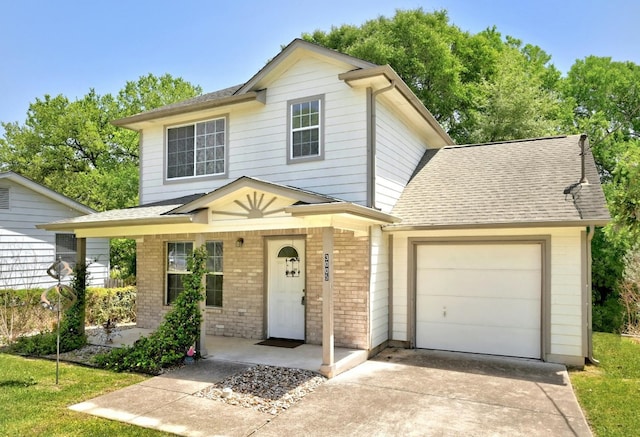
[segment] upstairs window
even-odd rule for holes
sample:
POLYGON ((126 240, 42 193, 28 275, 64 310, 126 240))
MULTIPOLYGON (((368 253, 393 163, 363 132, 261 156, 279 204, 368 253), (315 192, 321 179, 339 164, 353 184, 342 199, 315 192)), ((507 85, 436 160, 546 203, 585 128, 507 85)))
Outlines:
POLYGON ((215 119, 167 129, 167 163, 166 174, 168 180, 191 177, 222 175, 226 173, 226 117, 215 119))
POLYGON ((323 96, 315 96, 315 97, 293 100, 288 102, 288 163, 300 161, 322 159, 323 155, 323 122, 324 100, 323 96))

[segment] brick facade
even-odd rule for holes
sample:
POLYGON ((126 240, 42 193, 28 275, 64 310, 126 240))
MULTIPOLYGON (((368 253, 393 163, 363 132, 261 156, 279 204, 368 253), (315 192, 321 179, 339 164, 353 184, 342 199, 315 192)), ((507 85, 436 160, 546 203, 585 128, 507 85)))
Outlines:
MULTIPOLYGON (((205 234, 205 240, 223 241, 224 255, 223 308, 206 308, 206 334, 258 339, 266 337, 266 282, 264 257, 267 237, 288 236, 306 236, 306 343, 322 344, 322 283, 323 279, 322 228, 306 229, 205 234), (238 237, 244 240, 242 247, 235 247, 238 237)), ((369 237, 355 237, 352 232, 334 230, 334 329, 336 346, 369 349, 369 237)), ((157 327, 170 307, 165 305, 166 275, 166 241, 195 241, 195 235, 191 234, 146 236, 137 246, 138 268, 138 326, 153 329, 157 327)))

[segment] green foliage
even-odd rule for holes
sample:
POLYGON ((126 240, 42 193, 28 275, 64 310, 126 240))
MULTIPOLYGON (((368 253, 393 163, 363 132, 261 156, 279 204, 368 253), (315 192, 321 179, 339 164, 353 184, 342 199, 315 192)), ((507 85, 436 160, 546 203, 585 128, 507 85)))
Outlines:
MULTIPOLYGON (((558 133, 558 117, 563 111, 563 106, 557 93, 546 88, 544 84, 546 70, 538 64, 530 65, 526 57, 515 48, 503 48, 496 64, 496 72, 491 80, 484 80, 479 87, 483 97, 475 115, 476 127, 469 135, 470 140, 477 143, 549 136, 558 133)), ((542 56, 539 52, 537 56, 542 56)))
POLYGON ((597 333, 593 336, 594 355, 600 362, 599 366, 589 366, 583 371, 570 371, 571 382, 579 402, 595 435, 600 436, 624 436, 637 435, 637 431, 640 427, 640 397, 637 392, 640 385, 640 344, 628 338, 622 338, 618 335, 597 333))
POLYGON ((36 333, 51 330, 54 322, 55 318, 52 312, 42 307, 40 303, 40 299, 43 289, 32 289, 20 290, 6 289, 0 291, 0 344, 10 344, 17 338, 23 335, 36 332, 36 333))
POLYGON ((135 280, 136 272, 136 242, 132 239, 110 239, 110 264, 112 267, 112 277, 118 279, 135 280))
POLYGON ((485 141, 547 135, 557 131, 556 118, 567 112, 560 104, 555 88, 560 78, 560 72, 550 64, 550 56, 537 46, 521 44, 518 40, 508 37, 504 40, 495 27, 476 34, 464 32, 450 22, 446 11, 427 13, 420 9, 410 10, 398 10, 392 18, 381 17, 366 22, 360 26, 345 25, 332 28, 330 32, 316 31, 311 34, 303 34, 304 39, 381 65, 388 64, 394 69, 454 139, 460 142, 485 141))
POLYGON ((94 361, 100 366, 119 371, 136 371, 157 374, 162 368, 174 366, 183 360, 189 347, 197 344, 199 336, 202 317, 200 310, 200 303, 204 297, 203 279, 206 272, 206 261, 207 257, 206 246, 199 247, 189 256, 187 267, 191 273, 183 278, 184 291, 179 294, 173 303, 173 307, 166 316, 159 328, 148 337, 142 337, 131 347, 116 349, 106 354, 97 356, 94 361))
POLYGON ((619 297, 618 293, 612 293, 602 302, 594 305, 592 315, 592 322, 593 330, 596 331, 614 333, 620 333, 623 327, 625 320, 625 309, 619 297))
MULTIPOLYGON (((65 352, 77 349, 85 345, 87 341, 86 335, 84 330, 86 295, 87 269, 86 264, 78 263, 74 269, 73 277, 71 282, 71 286, 76 295, 76 299, 72 306, 62 313, 60 324, 60 351, 65 352)), ((43 332, 39 334, 31 336, 25 336, 18 338, 16 342, 10 346, 10 351, 21 354, 32 355, 48 355, 56 353, 57 347, 57 326, 50 332, 43 332)))
POLYGON ((25 123, 1 123, 5 131, 4 138, 0 138, 0 156, 1 170, 12 170, 100 211, 137 205, 139 144, 138 133, 114 127, 111 121, 159 106, 192 97, 201 93, 201 89, 179 78, 166 74, 158 78, 150 74, 139 78, 136 82, 127 82, 116 98, 110 94, 100 96, 92 88, 84 97, 72 101, 63 95, 54 96, 46 95, 30 104, 25 123))
POLYGON ((86 292, 86 287, 88 276, 88 271, 86 263, 77 263, 74 269, 71 286, 76 296, 76 300, 70 308, 65 311, 64 316, 61 321, 60 328, 61 335, 60 346, 61 351, 67 351, 74 350, 86 345, 87 340, 85 332, 86 292))
POLYGON ((101 325, 108 320, 115 323, 127 323, 136 321, 136 287, 132 286, 118 288, 89 288, 87 292, 86 312, 85 325, 101 325))

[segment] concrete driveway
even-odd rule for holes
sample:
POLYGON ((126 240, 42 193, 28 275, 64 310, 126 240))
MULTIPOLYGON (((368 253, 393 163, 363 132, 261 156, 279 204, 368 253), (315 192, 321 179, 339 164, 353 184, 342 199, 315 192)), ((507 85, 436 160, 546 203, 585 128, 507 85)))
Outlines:
POLYGON ((319 436, 547 436, 592 436, 574 394, 564 366, 534 361, 435 351, 394 349, 387 349, 375 358, 331 380, 285 414, 277 417, 260 429, 256 436, 300 435, 319 436))
POLYGON ((325 383, 285 412, 275 416, 190 395, 207 385, 246 368, 246 364, 208 360, 72 407, 74 410, 183 435, 274 436, 529 436, 537 435, 570 436, 591 436, 590 431, 576 400, 564 366, 525 360, 423 350, 387 349, 373 359, 325 383))

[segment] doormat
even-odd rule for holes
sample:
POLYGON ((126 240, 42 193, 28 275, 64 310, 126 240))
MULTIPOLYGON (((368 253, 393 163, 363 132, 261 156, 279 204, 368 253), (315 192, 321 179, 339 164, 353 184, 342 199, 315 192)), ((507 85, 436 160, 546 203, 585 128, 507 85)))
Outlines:
POLYGON ((304 340, 297 340, 277 338, 270 338, 255 344, 259 345, 270 346, 288 348, 294 348, 303 344, 304 344, 304 340))

